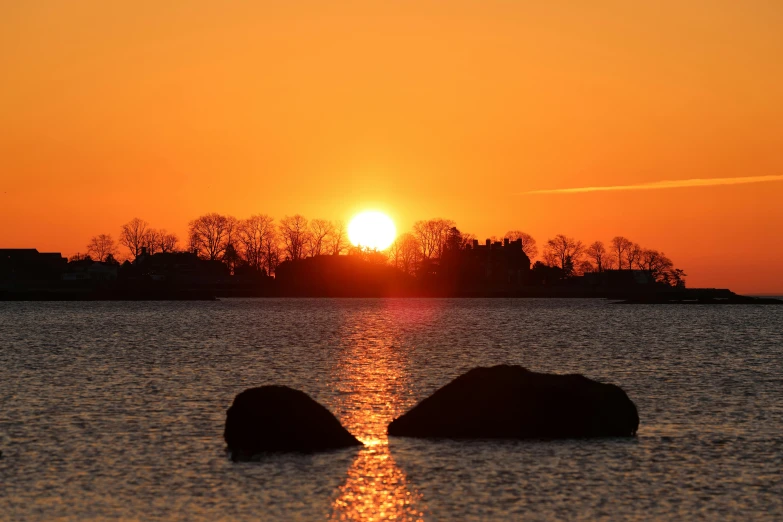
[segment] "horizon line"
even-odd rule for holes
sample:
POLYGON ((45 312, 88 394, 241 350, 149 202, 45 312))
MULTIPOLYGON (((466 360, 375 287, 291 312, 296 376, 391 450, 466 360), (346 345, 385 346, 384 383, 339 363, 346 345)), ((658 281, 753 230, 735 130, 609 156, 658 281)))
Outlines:
POLYGON ((763 176, 756 176, 721 178, 696 178, 681 180, 666 180, 629 185, 597 186, 579 187, 555 189, 544 189, 524 192, 521 194, 562 194, 612 191, 635 190, 646 190, 712 186, 746 184, 779 181, 783 181, 783 175, 767 175, 763 176))

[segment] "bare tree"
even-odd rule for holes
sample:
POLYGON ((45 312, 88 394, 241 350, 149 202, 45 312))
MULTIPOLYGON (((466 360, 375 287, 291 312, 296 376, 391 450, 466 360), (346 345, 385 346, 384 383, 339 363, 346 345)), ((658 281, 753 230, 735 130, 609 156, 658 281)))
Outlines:
POLYGON ((545 252, 545 258, 547 254, 550 259, 554 258, 556 265, 560 267, 566 275, 570 275, 578 264, 583 253, 584 249, 581 241, 560 234, 547 241, 545 252))
POLYGON ((462 242, 461 249, 464 250, 464 249, 472 247, 473 243, 476 238, 475 234, 471 233, 462 233, 462 242))
POLYGON ((616 236, 611 240, 612 250, 613 253, 617 262, 618 269, 623 269, 623 262, 626 255, 627 250, 632 246, 632 242, 626 238, 622 236, 616 236))
POLYGON ((535 239, 531 235, 519 230, 513 230, 507 232, 504 237, 512 241, 519 239, 522 239, 522 249, 531 261, 538 255, 538 251, 535 239))
POLYGON ((404 233, 397 237, 389 249, 388 253, 390 264, 406 273, 413 275, 417 271, 421 254, 421 249, 417 239, 412 233, 404 233))
POLYGON ((273 225, 268 234, 265 235, 261 244, 264 254, 263 253, 267 275, 274 275, 276 268, 280 261, 280 256, 279 235, 276 228, 273 225))
POLYGON ((323 219, 312 219, 309 224, 308 244, 310 256, 315 256, 327 254, 329 251, 328 244, 330 236, 333 234, 334 226, 331 222, 323 219))
POLYGON ((240 220, 233 216, 225 216, 226 222, 226 252, 231 248, 237 256, 241 247, 239 235, 240 235, 240 220))
POLYGON ((673 268, 673 262, 662 253, 655 250, 646 249, 642 251, 640 256, 639 265, 642 270, 646 270, 650 272, 655 281, 665 282, 667 276, 673 268))
POLYGON ((641 269, 639 263, 643 250, 638 243, 632 243, 628 248, 626 252, 626 259, 628 263, 628 269, 633 269, 635 265, 637 268, 641 269))
POLYGON ((670 285, 677 288, 685 288, 686 285, 685 278, 688 275, 681 269, 673 268, 668 270, 666 274, 665 282, 670 285))
POLYGON ((308 225, 309 220, 298 214, 293 216, 286 216, 281 220, 280 227, 280 232, 284 250, 288 259, 295 261, 302 259, 307 256, 307 247, 309 238, 308 225))
POLYGON ((159 245, 161 241, 160 234, 157 229, 149 228, 145 234, 144 243, 143 247, 146 247, 148 254, 152 255, 156 253, 159 249, 159 245))
POLYGON ((147 231, 147 238, 146 243, 147 251, 151 254, 158 252, 172 252, 177 249, 177 244, 179 241, 176 234, 169 234, 165 228, 160 229, 152 228, 147 231))
POLYGON ((608 254, 602 241, 595 241, 586 249, 585 253, 594 265, 597 272, 601 272, 608 268, 606 265, 608 254))
POLYGON ((176 248, 178 241, 177 235, 168 233, 165 229, 157 229, 149 228, 146 234, 144 247, 145 245, 149 253, 152 254, 159 252, 173 252, 176 248))
POLYGON ((201 216, 189 222, 189 243, 191 250, 197 252, 200 256, 209 260, 221 260, 231 242, 231 236, 235 233, 233 229, 236 224, 236 219, 225 216, 215 213, 209 213, 201 216))
POLYGON ((427 260, 440 258, 442 254, 444 245, 448 236, 450 229, 455 226, 455 221, 438 218, 428 220, 415 222, 413 226, 413 234, 419 245, 423 258, 427 260))
POLYGON ((395 268, 401 269, 401 259, 402 247, 401 236, 397 236, 394 242, 391 244, 387 250, 387 253, 389 264, 395 268))
POLYGON ((160 229, 158 237, 159 241, 158 245, 161 252, 167 253, 176 251, 179 240, 177 235, 173 233, 169 233, 164 229, 160 229))
POLYGON ((331 233, 327 239, 327 247, 329 252, 333 255, 340 255, 348 248, 349 244, 347 236, 347 231, 344 221, 338 220, 333 225, 331 233))
POLYGON ((591 273, 596 272, 596 268, 590 260, 585 259, 580 262, 575 268, 575 272, 579 275, 583 275, 587 273, 591 273))
POLYGON ((275 234, 275 227, 273 218, 267 215, 261 214, 251 216, 240 223, 238 235, 244 258, 248 265, 257 270, 268 268, 267 249, 270 238, 274 238, 275 234))
POLYGON ((138 218, 134 218, 122 226, 120 236, 119 242, 129 250, 131 256, 135 259, 141 252, 142 247, 146 247, 148 239, 148 234, 149 224, 143 220, 138 218))
POLYGON ((551 267, 559 267, 560 263, 559 259, 556 253, 546 245, 542 253, 542 258, 545 265, 551 267))
POLYGON ((91 258, 101 262, 106 261, 109 256, 113 258, 117 256, 118 251, 116 243, 110 235, 106 234, 100 234, 100 235, 92 237, 87 247, 87 253, 91 258))

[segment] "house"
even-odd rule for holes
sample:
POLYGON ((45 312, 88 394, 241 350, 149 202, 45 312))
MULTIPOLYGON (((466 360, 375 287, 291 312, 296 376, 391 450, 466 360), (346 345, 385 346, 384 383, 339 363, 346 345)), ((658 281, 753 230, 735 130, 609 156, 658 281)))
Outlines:
POLYGON ((0 281, 9 284, 36 282, 58 280, 67 265, 67 259, 59 253, 41 253, 36 249, 0 249, 0 281))
POLYGON ((87 259, 69 262, 62 276, 62 281, 70 281, 89 282, 94 283, 98 282, 103 283, 114 281, 118 278, 119 265, 115 263, 98 262, 87 259))

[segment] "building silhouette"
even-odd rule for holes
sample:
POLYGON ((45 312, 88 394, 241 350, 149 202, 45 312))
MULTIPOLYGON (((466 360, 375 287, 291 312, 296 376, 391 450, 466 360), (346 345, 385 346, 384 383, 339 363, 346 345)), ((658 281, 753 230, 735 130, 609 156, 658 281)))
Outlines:
POLYGON ((4 289, 25 288, 37 288, 46 286, 59 280, 68 262, 60 253, 41 253, 36 249, 0 249, 0 288, 4 289))

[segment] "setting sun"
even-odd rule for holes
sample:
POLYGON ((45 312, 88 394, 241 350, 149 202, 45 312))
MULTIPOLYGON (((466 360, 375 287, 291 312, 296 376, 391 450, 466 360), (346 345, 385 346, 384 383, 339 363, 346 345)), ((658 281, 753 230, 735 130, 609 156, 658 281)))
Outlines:
POLYGON ((350 241, 353 245, 373 249, 384 250, 392 244, 396 236, 396 228, 391 218, 382 212, 374 211, 365 211, 355 216, 351 221, 348 227, 348 236, 350 241))

